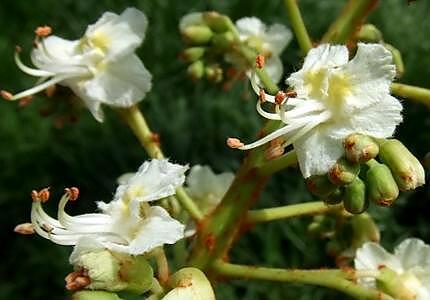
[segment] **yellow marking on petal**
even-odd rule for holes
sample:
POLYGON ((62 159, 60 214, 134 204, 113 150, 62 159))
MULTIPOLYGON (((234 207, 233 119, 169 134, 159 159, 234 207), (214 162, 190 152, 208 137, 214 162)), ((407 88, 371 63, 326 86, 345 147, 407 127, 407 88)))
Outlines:
POLYGON ((346 74, 333 74, 329 79, 328 95, 329 101, 331 104, 335 104, 339 105, 343 101, 345 97, 351 93, 351 84, 349 78, 346 74))
POLYGON ((90 39, 92 43, 95 47, 99 48, 105 52, 107 51, 111 42, 111 41, 110 37, 102 32, 95 32, 93 36, 90 39))
POLYGON ((309 71, 304 74, 304 85, 308 92, 309 97, 313 99, 320 99, 324 97, 323 93, 322 92, 323 84, 326 77, 326 72, 324 69, 320 69, 316 71, 309 71))

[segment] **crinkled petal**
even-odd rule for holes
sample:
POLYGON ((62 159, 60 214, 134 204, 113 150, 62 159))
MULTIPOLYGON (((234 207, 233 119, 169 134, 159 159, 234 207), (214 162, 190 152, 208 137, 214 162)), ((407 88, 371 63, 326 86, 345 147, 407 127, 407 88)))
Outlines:
POLYGON ((188 187, 187 190, 192 197, 199 198, 203 198, 210 194, 213 195, 221 200, 235 176, 231 173, 223 173, 216 175, 209 166, 194 165, 191 169, 186 181, 188 187))
POLYGON ((303 65, 302 70, 310 70, 322 68, 329 68, 338 67, 344 65, 348 63, 348 50, 346 46, 340 45, 321 44, 318 47, 310 49, 306 57, 303 65))
POLYGON ((113 63, 107 64, 104 68, 97 72, 94 77, 76 86, 81 90, 79 94, 84 100, 87 105, 91 102, 100 102, 114 106, 121 107, 129 107, 143 99, 152 86, 152 76, 140 60, 135 54, 131 54, 113 63))
POLYGON ((95 24, 88 26, 85 36, 93 45, 102 49, 106 54, 108 60, 116 60, 133 52, 143 41, 148 23, 148 21, 144 13, 134 8, 128 8, 119 15, 109 12, 104 13, 103 15, 95 24))
POLYGON ((326 174, 328 171, 343 154, 344 152, 341 139, 329 137, 327 132, 330 130, 326 125, 321 125, 316 128, 301 138, 298 139, 293 145, 297 153, 299 165, 304 178, 308 178, 312 175, 317 175, 326 174))
POLYGON ((179 23, 179 29, 182 33, 184 31, 186 27, 194 25, 202 25, 204 24, 203 15, 201 12, 192 12, 182 17, 179 23))
POLYGON ((355 269, 360 270, 378 270, 380 266, 384 266, 389 268, 394 271, 401 273, 403 269, 400 262, 398 258, 393 255, 389 253, 382 247, 378 244, 373 242, 366 242, 361 248, 357 249, 356 255, 354 261, 355 269))
POLYGON ((415 267, 421 267, 428 270, 430 273, 430 245, 425 244, 422 240, 414 238, 410 238, 405 240, 395 248, 394 254, 400 261, 404 269, 411 269, 415 267))
POLYGON ((151 201, 160 199, 175 194, 176 188, 183 184, 185 180, 184 173, 189 167, 176 164, 172 164, 165 159, 162 160, 154 159, 149 162, 144 162, 135 175, 128 180, 127 183, 123 184, 118 187, 113 200, 118 200, 122 199, 125 193, 129 193, 134 196, 137 201, 151 201))
POLYGON ((292 34, 290 30, 282 24, 275 23, 269 27, 266 34, 265 33, 265 38, 264 47, 269 49, 271 51, 272 55, 276 56, 280 55, 283 51, 292 38, 292 34))
POLYGON ((144 221, 137 234, 136 238, 129 244, 129 253, 135 255, 143 254, 152 250, 155 248, 164 244, 173 244, 184 237, 184 232, 185 226, 176 220, 172 218, 164 208, 157 206, 151 206, 149 214, 144 221))
POLYGON ((351 87, 351 94, 345 98, 345 102, 349 110, 366 107, 383 100, 389 92, 390 85, 396 73, 395 67, 392 61, 392 55, 383 45, 377 44, 367 44, 359 43, 355 57, 347 64, 341 67, 338 71, 343 73, 348 74, 348 80, 351 87))
POLYGON ((236 26, 241 40, 245 40, 250 37, 252 36, 263 37, 265 33, 266 29, 266 25, 259 19, 255 17, 245 17, 236 21, 236 26))

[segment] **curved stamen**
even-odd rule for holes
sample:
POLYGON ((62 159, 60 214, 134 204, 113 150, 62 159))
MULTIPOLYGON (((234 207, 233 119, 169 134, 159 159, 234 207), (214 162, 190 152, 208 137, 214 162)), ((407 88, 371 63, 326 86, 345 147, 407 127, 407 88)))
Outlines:
POLYGON ((292 109, 287 111, 286 114, 286 119, 289 119, 298 117, 311 113, 318 111, 324 110, 325 106, 321 103, 317 101, 311 100, 307 100, 306 102, 300 105, 299 105, 292 109))
POLYGON ((39 77, 50 77, 55 75, 55 73, 38 69, 31 68, 25 65, 21 60, 19 55, 19 51, 15 51, 15 53, 14 58, 15 62, 21 71, 32 76, 39 77))
POLYGON ((257 112, 262 116, 268 119, 275 120, 281 120, 281 117, 276 113, 271 113, 267 112, 263 109, 261 105, 261 101, 257 101, 256 108, 257 112))
MULTIPOLYGON (((251 73, 250 80, 252 88, 256 94, 256 95, 260 95, 260 91, 261 89, 258 85, 256 79, 256 74, 254 71, 251 73)), ((269 94, 265 93, 264 100, 273 103, 275 103, 275 97, 269 94)))

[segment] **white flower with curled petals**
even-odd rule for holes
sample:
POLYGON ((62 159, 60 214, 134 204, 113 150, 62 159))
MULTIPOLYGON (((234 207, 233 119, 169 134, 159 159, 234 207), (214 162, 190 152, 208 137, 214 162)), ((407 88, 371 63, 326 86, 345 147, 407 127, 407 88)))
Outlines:
MULTIPOLYGON (((390 95, 390 85, 395 75, 395 67, 392 63, 391 53, 380 44, 367 44, 359 43, 355 57, 348 62, 348 49, 344 46, 336 46, 324 44, 310 50, 305 59, 302 69, 290 75, 286 81, 297 94, 297 98, 290 98, 280 103, 273 96, 265 95, 265 100, 275 105, 276 113, 266 112, 259 101, 256 109, 263 116, 269 119, 282 121, 286 125, 253 143, 239 147, 243 150, 254 148, 272 140, 281 137, 285 139, 283 146, 293 145, 296 150, 301 171, 305 178, 315 175, 325 174, 344 153, 341 141, 351 133, 359 133, 378 138, 384 138, 392 136, 396 127, 402 120, 401 112, 402 106, 398 100, 390 95)), ((254 78, 251 82, 256 93, 260 93, 260 89, 254 78)))
MULTIPOLYGON (((23 64, 19 57, 19 51, 15 54, 15 59, 19 68, 27 74, 41 78, 38 84, 34 87, 14 95, 9 95, 8 100, 17 100, 37 93, 55 84, 69 87, 87 106, 95 118, 99 121, 103 121, 103 113, 101 109, 101 103, 116 107, 128 107, 142 100, 151 88, 151 80, 152 76, 135 53, 136 48, 140 46, 144 39, 148 21, 144 13, 134 8, 128 8, 119 15, 109 12, 104 13, 100 19, 93 25, 89 25, 83 37, 79 40, 67 40, 56 36, 38 37, 31 55, 32 62, 37 68, 31 68, 23 64)), ((3 96, 9 94, 3 92, 3 96)))
POLYGON ((421 240, 415 238, 411 238, 405 240, 396 247, 393 254, 389 253, 377 243, 365 243, 362 247, 357 250, 354 262, 357 273, 360 278, 359 283, 367 287, 372 288, 376 287, 381 268, 387 268, 394 272, 396 278, 394 289, 403 294, 407 295, 411 298, 401 298, 404 299, 425 300, 430 299, 430 246, 426 244, 421 240))
POLYGON ((265 69, 274 82, 279 82, 283 74, 283 66, 280 58, 279 57, 293 37, 291 31, 281 24, 276 23, 268 27, 259 19, 255 17, 245 17, 236 21, 236 26, 239 34, 240 40, 244 42, 266 57, 265 69))
POLYGON ((88 252, 88 246, 95 249, 106 248, 113 251, 135 255, 146 253, 163 244, 172 244, 184 237, 184 225, 172 218, 164 208, 157 206, 151 206, 146 202, 160 199, 174 194, 177 187, 183 184, 185 178, 184 173, 188 167, 173 164, 165 160, 154 160, 143 164, 135 175, 117 189, 114 200, 109 203, 98 202, 98 206, 103 212, 73 216, 68 215, 65 211, 65 205, 70 200, 74 200, 73 192, 67 191, 61 198, 58 209, 58 220, 53 218, 46 214, 42 207, 42 200, 36 196, 33 200, 31 219, 34 230, 41 236, 61 245, 76 245, 75 251, 71 258, 76 257, 77 253, 83 249, 88 252), (80 247, 81 240, 85 242, 85 247, 80 247))

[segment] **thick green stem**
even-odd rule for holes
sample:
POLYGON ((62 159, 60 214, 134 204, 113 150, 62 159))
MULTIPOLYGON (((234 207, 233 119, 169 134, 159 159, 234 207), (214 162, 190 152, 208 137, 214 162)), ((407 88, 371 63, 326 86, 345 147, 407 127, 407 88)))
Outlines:
POLYGON ((264 68, 260 69, 256 68, 256 73, 264 87, 266 91, 270 94, 275 95, 279 90, 278 86, 272 80, 264 68))
MULTIPOLYGON (((119 109, 119 112, 128 125, 130 127, 137 138, 150 157, 159 159, 164 158, 164 156, 159 144, 158 136, 151 131, 143 115, 136 105, 129 108, 119 109)), ((176 197, 181 205, 190 215, 194 219, 198 221, 204 217, 196 205, 181 186, 176 191, 176 197)))
POLYGON ((426 105, 430 108, 430 89, 423 88, 404 84, 396 83, 392 83, 391 88, 391 93, 394 95, 412 100, 426 105))
POLYGON ((284 282, 310 284, 335 289, 358 299, 379 300, 393 300, 393 298, 376 290, 363 287, 347 279, 354 279, 354 272, 338 270, 308 270, 286 269, 270 268, 230 264, 219 260, 214 263, 213 268, 216 273, 225 277, 241 279, 252 279, 284 282))
POLYGON ((257 172, 261 175, 267 176, 272 174, 289 167, 293 166, 297 164, 297 156, 295 150, 291 150, 285 154, 275 159, 268 161, 265 162, 258 166, 258 168, 257 172))
POLYGON ((284 4, 286 8, 289 20, 294 31, 296 37, 298 41, 300 47, 304 56, 312 47, 312 43, 307 31, 306 27, 304 23, 296 0, 284 0, 284 4))
POLYGON ((310 215, 323 214, 328 212, 337 211, 342 209, 342 205, 332 205, 330 206, 321 201, 316 201, 314 202, 303 203, 271 208, 256 210, 252 210, 248 212, 246 222, 252 224, 272 221, 282 219, 301 216, 306 215, 310 215))
POLYGON ((344 44, 348 42, 357 31, 358 31, 364 20, 368 15, 376 6, 378 4, 378 0, 350 0, 346 5, 341 13, 335 21, 330 27, 326 33, 323 37, 321 41, 323 43, 333 43, 344 44))

